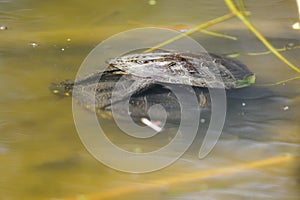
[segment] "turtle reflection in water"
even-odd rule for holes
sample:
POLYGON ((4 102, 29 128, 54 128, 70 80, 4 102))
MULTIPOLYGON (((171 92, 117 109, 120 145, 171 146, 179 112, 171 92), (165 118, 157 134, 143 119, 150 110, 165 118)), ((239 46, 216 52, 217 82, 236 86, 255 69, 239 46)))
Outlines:
MULTIPOLYGON (((245 87, 255 83, 255 76, 247 67, 247 66, 236 60, 212 54, 204 53, 195 54, 189 53, 167 52, 156 52, 152 53, 147 53, 127 55, 108 60, 108 68, 103 72, 96 72, 80 79, 75 83, 76 87, 80 92, 74 96, 82 106, 94 110, 93 104, 101 117, 102 111, 110 110, 112 104, 119 103, 131 97, 130 104, 130 109, 135 111, 130 114, 139 117, 147 116, 147 111, 153 104, 160 104, 165 107, 168 115, 175 118, 180 117, 172 112, 180 107, 176 97, 165 85, 171 85, 192 86, 197 95, 200 106, 204 106, 206 102, 207 88, 219 88, 232 89, 245 87), (114 98, 112 98, 112 92, 114 89, 114 98), (160 83, 165 86, 159 86, 160 83)), ((53 93, 68 96, 72 94, 74 83, 70 81, 64 81, 60 83, 52 85, 51 89, 53 93)))

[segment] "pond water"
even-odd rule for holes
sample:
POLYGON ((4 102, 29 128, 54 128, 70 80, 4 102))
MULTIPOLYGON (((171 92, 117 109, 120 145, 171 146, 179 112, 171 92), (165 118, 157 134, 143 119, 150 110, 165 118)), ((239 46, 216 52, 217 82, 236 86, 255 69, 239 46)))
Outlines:
MULTIPOLYGON (((197 157, 202 136, 200 132, 189 150, 176 162, 170 166, 155 172, 144 174, 133 174, 116 171, 100 163, 85 149, 77 134, 72 115, 72 98, 60 98, 52 94, 48 89, 51 83, 74 78, 80 65, 91 50, 99 43, 114 34, 134 28, 150 26, 178 29, 188 29, 229 12, 223 1, 205 1, 193 0, 189 1, 171 0, 142 1, 132 0, 71 1, 3 0, 0 4, 0 26, 8 28, 0 31, 0 87, 1 91, 0 106, 0 199, 142 199, 295 199, 299 199, 300 191, 299 178, 300 128, 299 124, 300 112, 300 79, 276 86, 260 87, 260 83, 272 83, 298 75, 273 55, 250 56, 246 53, 264 51, 265 47, 251 34, 239 20, 232 19, 213 26, 207 29, 238 37, 237 41, 211 36, 196 32, 191 36, 211 52, 222 54, 239 53, 238 59, 244 62, 257 75, 257 84, 248 88, 228 92, 228 110, 224 129, 220 139, 211 153, 204 160, 197 157)), ((268 1, 245 1, 247 8, 251 13, 251 22, 279 49, 288 44, 300 45, 300 32, 291 29, 291 25, 297 21, 296 1, 270 0, 268 1)), ((119 135, 113 125, 105 121, 110 137, 126 149, 136 150, 151 149, 160 144, 160 138, 148 145, 137 146, 134 141, 119 135)), ((282 53, 289 61, 300 67, 300 47, 282 53)))

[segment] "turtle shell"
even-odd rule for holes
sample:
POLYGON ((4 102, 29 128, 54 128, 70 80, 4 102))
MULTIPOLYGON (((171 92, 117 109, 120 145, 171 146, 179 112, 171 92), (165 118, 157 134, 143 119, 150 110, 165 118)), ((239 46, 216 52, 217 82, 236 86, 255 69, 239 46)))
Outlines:
POLYGON ((199 87, 218 88, 224 88, 228 89, 245 87, 255 82, 255 76, 248 68, 248 67, 239 61, 214 54, 204 53, 193 54, 191 53, 165 52, 153 52, 155 53, 132 54, 119 57, 109 60, 108 63, 111 67, 108 69, 114 70, 114 73, 121 73, 115 70, 118 69, 124 73, 134 75, 132 76, 150 79, 157 82, 188 85, 199 87))

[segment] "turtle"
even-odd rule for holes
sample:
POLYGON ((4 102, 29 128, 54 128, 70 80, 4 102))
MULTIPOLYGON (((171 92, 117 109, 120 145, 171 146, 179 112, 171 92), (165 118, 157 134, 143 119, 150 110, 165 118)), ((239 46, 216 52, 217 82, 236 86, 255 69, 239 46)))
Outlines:
MULTIPOLYGON (((95 112, 98 117, 105 120, 111 120, 115 118, 112 115, 112 109, 111 105, 105 106, 111 99, 112 92, 115 88, 115 84, 119 81, 123 84, 122 80, 120 81, 121 76, 123 75, 106 71, 101 75, 95 73, 87 78, 80 79, 77 83, 77 88, 80 92, 73 92, 74 83, 70 80, 66 80, 59 83, 58 84, 52 83, 50 90, 59 97, 66 97, 73 96, 77 104, 89 111, 95 112), (93 93, 95 86, 97 91, 93 93), (96 83, 100 79, 100 82, 96 83)), ((129 105, 128 109, 129 113, 120 108, 124 102, 122 101, 116 102, 114 109, 118 111, 113 114, 118 115, 118 119, 127 120, 126 115, 129 115, 137 124, 141 124, 141 119, 143 118, 152 119, 159 122, 161 118, 160 113, 152 113, 151 118, 148 112, 151 107, 158 104, 164 108, 166 112, 168 122, 177 124, 181 118, 181 104, 179 104, 177 97, 169 88, 154 83, 150 88, 132 95, 129 101, 129 105)), ((192 88, 194 91, 185 91, 179 95, 196 95, 199 107, 204 112, 209 111, 210 105, 211 105, 209 93, 207 89, 197 87, 199 88, 192 88)), ((193 110, 195 109, 194 105, 189 105, 189 109, 193 110)), ((129 83, 127 79, 125 84, 129 83)))
POLYGON ((81 104, 90 106, 95 94, 96 107, 100 109, 104 109, 115 103, 119 102, 135 94, 138 94, 158 84, 169 85, 186 85, 198 88, 223 88, 227 90, 231 89, 242 88, 250 85, 255 82, 255 77, 254 73, 250 71, 246 65, 235 59, 225 57, 210 53, 170 52, 154 52, 150 53, 140 53, 125 55, 107 60, 108 66, 104 72, 95 72, 87 76, 80 79, 74 83, 70 81, 64 81, 57 85, 53 85, 51 90, 56 94, 65 94, 66 96, 71 95, 74 84, 80 91, 79 97, 81 104), (112 99, 112 90, 114 90, 115 97, 112 99), (101 83, 97 82, 101 79, 101 83), (90 92, 96 90, 96 92, 90 92))

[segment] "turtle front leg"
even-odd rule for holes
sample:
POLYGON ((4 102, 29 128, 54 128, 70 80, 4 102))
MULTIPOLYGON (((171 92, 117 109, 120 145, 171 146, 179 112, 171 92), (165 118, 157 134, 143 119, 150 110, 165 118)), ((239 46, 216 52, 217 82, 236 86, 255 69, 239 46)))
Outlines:
MULTIPOLYGON (((98 104, 100 108, 105 109, 106 107, 126 99, 131 97, 132 95, 140 92, 144 90, 149 88, 154 82, 154 81, 150 79, 130 77, 130 79, 127 79, 125 74, 117 83, 116 83, 114 88, 113 88, 111 94, 110 92, 109 96, 103 96, 101 95, 103 94, 95 94, 103 97, 99 98, 96 97, 96 101, 99 100, 97 103, 98 104)), ((107 95, 108 95, 107 93, 103 95, 107 95)))

